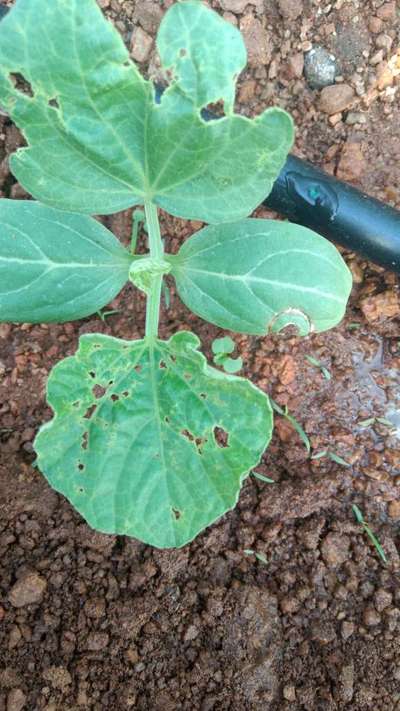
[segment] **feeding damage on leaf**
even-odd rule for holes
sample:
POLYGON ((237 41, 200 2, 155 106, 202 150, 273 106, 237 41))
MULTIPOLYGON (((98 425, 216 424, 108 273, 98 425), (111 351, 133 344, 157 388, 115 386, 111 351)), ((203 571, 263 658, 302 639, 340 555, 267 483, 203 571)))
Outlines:
POLYGON ((320 332, 335 326, 343 317, 352 283, 351 274, 339 253, 333 245, 306 228, 295 225, 269 220, 247 219, 236 223, 206 227, 187 240, 175 257, 166 256, 172 264, 171 272, 176 281, 178 294, 187 307, 206 320, 220 327, 234 331, 258 335, 280 331, 287 326, 294 325, 300 335, 307 335, 312 331, 320 332))
POLYGON ((237 76, 246 64, 246 51, 239 31, 201 3, 191 0, 173 5, 165 15, 160 27, 157 44, 162 63, 172 78, 158 105, 155 101, 153 85, 144 79, 131 61, 121 38, 111 24, 106 21, 94 0, 70 0, 67 12, 63 0, 19 0, 0 25, 0 102, 23 132, 28 145, 11 156, 11 168, 21 185, 40 201, 57 208, 90 214, 108 214, 150 200, 174 215, 213 223, 244 218, 267 196, 284 163, 293 141, 292 119, 279 108, 269 109, 253 120, 233 113, 237 76), (209 102, 224 101, 225 115, 221 120, 205 123, 200 112, 209 102), (9 77, 14 74, 20 75, 32 88, 32 96, 27 96, 9 77))
POLYGON ((158 339, 159 310, 167 273, 174 277, 179 297, 196 314, 221 328, 260 336, 294 326, 301 336, 333 327, 342 319, 351 286, 351 275, 336 248, 308 229, 282 222, 246 218, 269 193, 293 142, 293 120, 279 108, 268 109, 252 120, 234 113, 236 81, 247 60, 240 32, 200 2, 187 0, 173 4, 161 22, 156 45, 170 83, 157 104, 153 85, 140 75, 115 28, 105 20, 95 0, 17 0, 0 26, 0 102, 23 132, 28 144, 11 157, 11 167, 20 184, 42 202, 0 200, 0 320, 37 323, 78 319, 100 311, 128 281, 147 295, 145 339, 131 342, 100 335, 83 335, 77 353, 55 366, 48 380, 48 400, 55 417, 42 427, 35 441, 39 466, 54 489, 64 494, 93 528, 106 532, 130 535, 160 548, 182 546, 236 505, 243 479, 258 462, 272 435, 272 412, 269 398, 249 381, 232 375, 243 366, 241 357, 231 358, 236 344, 227 336, 212 342, 215 369, 207 364, 195 335, 181 331, 165 342, 158 339), (174 215, 210 223, 182 245, 177 255, 165 254, 158 218, 158 207, 174 215), (90 214, 108 214, 138 204, 145 209, 134 213, 130 252, 90 214), (147 234, 149 252, 144 255, 134 254, 141 221, 147 234), (217 120, 205 121, 205 108, 222 102, 224 115, 217 120))
POLYGON ((55 413, 54 419, 42 427, 35 441, 38 463, 51 485, 66 496, 93 527, 105 532, 131 535, 158 547, 181 546, 235 505, 243 479, 258 461, 270 438, 272 429, 272 411, 267 396, 244 379, 224 374, 209 367, 203 355, 198 351, 199 340, 193 333, 180 332, 167 341, 158 341, 151 346, 145 341, 127 342, 107 336, 87 335, 81 337, 78 353, 55 366, 48 382, 48 400, 55 413))

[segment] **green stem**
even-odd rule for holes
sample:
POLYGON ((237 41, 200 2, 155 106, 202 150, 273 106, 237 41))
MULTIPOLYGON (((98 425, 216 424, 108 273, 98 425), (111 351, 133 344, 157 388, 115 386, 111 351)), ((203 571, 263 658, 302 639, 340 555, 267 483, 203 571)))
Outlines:
MULTIPOLYGON (((152 287, 147 299, 146 320, 146 338, 153 340, 157 338, 158 332, 159 317, 163 275, 155 276, 152 287)), ((145 210, 148 234, 149 240, 150 256, 155 259, 160 261, 163 259, 164 251, 163 243, 161 237, 156 204, 149 202, 145 204, 145 210)))

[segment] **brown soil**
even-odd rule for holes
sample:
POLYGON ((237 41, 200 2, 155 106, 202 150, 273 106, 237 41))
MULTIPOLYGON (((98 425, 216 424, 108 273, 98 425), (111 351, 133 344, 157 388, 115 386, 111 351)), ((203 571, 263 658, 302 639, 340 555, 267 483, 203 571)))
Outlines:
MULTIPOLYGON (((32 441, 39 425, 52 415, 44 400, 45 380, 53 364, 76 350, 79 334, 96 331, 130 339, 143 334, 144 300, 128 286, 111 306, 121 311, 103 322, 97 317, 66 325, 0 325, 0 554, 1 558, 0 655, 0 711, 102 709, 223 710, 392 711, 400 709, 400 590, 399 586, 400 456, 400 318, 398 278, 351 254, 345 254, 356 281, 345 322, 333 331, 303 339, 234 337, 244 361, 244 374, 284 405, 303 424, 315 453, 328 449, 351 465, 346 468, 326 457, 313 461, 289 423, 278 416, 273 441, 257 471, 274 478, 273 486, 250 477, 244 485, 238 508, 181 550, 160 552, 131 539, 102 535, 90 530, 64 499, 51 491, 33 463, 32 441), (389 561, 386 566, 351 512, 356 502, 381 542, 389 561), (397 420, 397 431, 379 422, 363 427, 360 422, 379 415, 397 420), (331 373, 329 381, 304 356, 319 358, 331 373), (250 548, 265 557, 266 563, 243 551, 250 548)), ((394 82, 377 89, 384 67, 369 62, 386 42, 384 63, 400 45, 392 4, 379 0, 326 3, 312 0, 220 1, 217 9, 248 30, 252 66, 241 79, 238 110, 253 113, 275 101, 293 112, 298 126, 297 152, 400 208, 399 104, 394 82), (306 50, 309 42, 322 44, 341 56, 343 79, 358 90, 355 106, 332 119, 318 111, 319 92, 308 89, 303 76, 293 76, 292 58, 306 50)), ((160 3, 99 0, 129 43, 141 24, 140 47, 154 73, 157 64, 151 42, 160 13, 160 3)), ((209 356, 211 340, 221 332, 192 316, 174 296, 169 310, 163 310, 161 332, 167 338, 177 329, 191 329, 199 335, 209 356)), ((25 194, 9 173, 7 157, 22 140, 7 118, 0 115, 0 195, 21 198, 25 194)), ((163 215, 163 229, 171 252, 198 226, 163 215)), ((106 219, 107 225, 126 243, 132 218, 129 211, 106 219)))

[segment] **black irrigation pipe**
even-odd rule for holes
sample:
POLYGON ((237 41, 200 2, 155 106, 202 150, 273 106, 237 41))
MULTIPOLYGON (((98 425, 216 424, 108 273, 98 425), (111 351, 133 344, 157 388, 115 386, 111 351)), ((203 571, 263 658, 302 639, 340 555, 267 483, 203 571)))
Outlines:
MULTIPOLYGON (((351 250, 392 271, 400 273, 400 212, 384 203, 369 196, 302 160, 294 156, 290 155, 275 184, 271 193, 263 204, 293 222, 309 227, 325 237, 351 250)), ((0 20, 7 12, 9 8, 0 4, 0 20)), ((205 118, 213 118, 210 114, 205 114, 205 118)))

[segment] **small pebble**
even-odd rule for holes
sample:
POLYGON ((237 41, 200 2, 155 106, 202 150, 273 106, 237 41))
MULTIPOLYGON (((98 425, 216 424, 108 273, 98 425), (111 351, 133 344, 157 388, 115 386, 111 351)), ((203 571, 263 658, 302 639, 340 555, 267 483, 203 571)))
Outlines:
POLYGON ((17 608, 31 604, 41 602, 45 591, 47 587, 47 583, 45 579, 40 576, 36 573, 31 573, 19 579, 12 588, 9 594, 9 599, 12 605, 17 608))
POLYGON ((7 698, 7 711, 21 711, 25 708, 26 700, 26 696, 22 690, 18 688, 15 688, 10 691, 7 698))
POLYGON ((344 110, 350 106, 354 98, 354 90, 348 84, 340 84, 326 87, 322 90, 320 98, 320 110, 329 115, 336 114, 344 110))
POLYGON ((319 89, 334 84, 337 67, 336 58, 324 48, 316 46, 304 55, 304 71, 307 82, 310 87, 314 89, 319 89))

